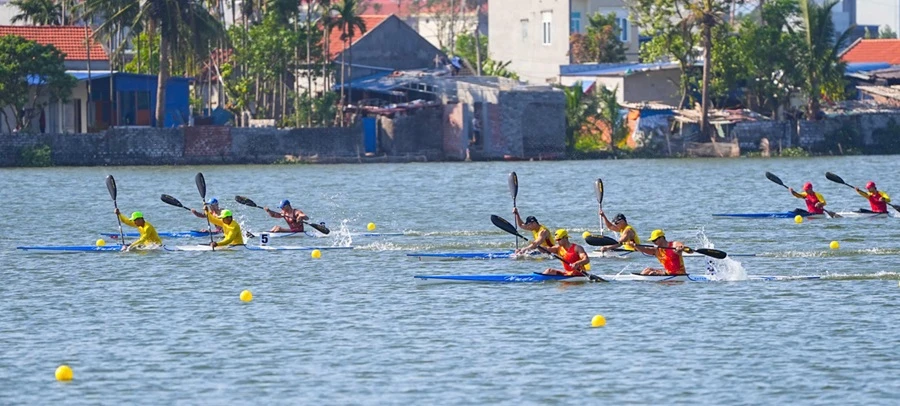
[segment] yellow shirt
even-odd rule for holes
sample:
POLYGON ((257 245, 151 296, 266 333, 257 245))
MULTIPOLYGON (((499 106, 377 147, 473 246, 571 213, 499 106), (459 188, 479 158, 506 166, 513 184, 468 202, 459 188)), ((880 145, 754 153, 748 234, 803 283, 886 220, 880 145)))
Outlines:
POLYGON ((628 230, 632 230, 634 236, 633 241, 626 241, 622 246, 625 250, 634 251, 634 244, 640 244, 640 239, 637 232, 631 225, 626 225, 628 226, 624 227, 620 233, 620 237, 625 234, 628 230))
POLYGON ((217 242, 217 245, 244 245, 243 237, 240 225, 238 221, 232 219, 231 224, 226 224, 218 217, 208 212, 207 216, 210 222, 222 228, 225 237, 220 241, 217 242))
MULTIPOLYGON (((882 191, 878 191, 878 192, 881 196, 883 201, 887 203, 888 203, 892 202, 888 194, 882 191)), ((868 198, 874 194, 867 191, 857 191, 858 194, 865 198, 868 198)))
POLYGON ((122 223, 128 226, 139 229, 140 235, 139 239, 131 244, 131 246, 147 246, 153 244, 158 245, 162 245, 162 242, 155 228, 148 222, 144 220, 144 227, 138 227, 135 222, 125 217, 120 213, 118 216, 122 223))
POLYGON ((543 241, 539 244, 546 247, 550 247, 556 245, 556 242, 553 236, 549 231, 544 225, 540 225, 540 227, 536 230, 532 230, 533 240, 539 240, 541 231, 547 231, 548 238, 543 241))

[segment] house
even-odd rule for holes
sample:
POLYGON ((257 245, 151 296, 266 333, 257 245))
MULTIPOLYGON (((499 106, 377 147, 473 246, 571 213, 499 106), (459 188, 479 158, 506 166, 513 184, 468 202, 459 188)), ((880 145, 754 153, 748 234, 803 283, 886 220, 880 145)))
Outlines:
POLYGON ((0 36, 11 35, 19 36, 43 45, 52 44, 65 55, 65 68, 73 70, 110 70, 109 58, 101 43, 91 39, 93 32, 90 27, 82 26, 14 26, 6 25, 0 27, 0 36))
POLYGON ((565 86, 570 86, 581 83, 586 92, 598 86, 604 86, 610 89, 616 89, 619 103, 637 103, 647 101, 654 101, 669 105, 679 105, 681 101, 681 94, 678 85, 681 73, 678 63, 672 62, 647 64, 635 63, 562 65, 558 67, 558 83, 565 86))
POLYGON ((846 48, 840 55, 841 59, 845 62, 850 63, 886 63, 892 65, 900 65, 900 39, 858 39, 846 48))
POLYGON ((362 4, 365 9, 365 13, 380 15, 387 15, 394 14, 404 21, 435 46, 442 49, 450 49, 456 34, 463 33, 471 34, 477 28, 482 35, 488 35, 488 0, 481 0, 480 13, 475 7, 464 1, 427 4, 423 2, 416 4, 410 1, 384 0, 365 0, 362 4))
POLYGON ((624 0, 546 0, 539 2, 525 2, 518 0, 491 0, 491 7, 495 12, 489 14, 490 31, 489 54, 493 60, 511 61, 510 69, 518 74, 522 79, 535 84, 555 83, 559 76, 559 66, 571 64, 569 35, 573 33, 585 33, 590 16, 596 13, 608 14, 612 13, 616 14, 621 29, 620 38, 626 45, 626 57, 628 61, 637 62, 639 50, 639 36, 638 27, 629 20, 629 11, 624 0))

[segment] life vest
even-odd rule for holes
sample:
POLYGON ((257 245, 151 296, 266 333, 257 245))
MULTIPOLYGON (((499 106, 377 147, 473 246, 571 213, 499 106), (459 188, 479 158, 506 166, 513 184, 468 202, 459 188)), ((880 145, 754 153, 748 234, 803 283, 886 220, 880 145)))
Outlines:
POLYGON ((565 270, 567 275, 582 275, 581 270, 575 268, 570 265, 577 262, 581 259, 579 254, 576 249, 576 245, 572 244, 568 250, 560 246, 559 249, 559 253, 562 258, 563 266, 565 270))
MULTIPOLYGON (((686 274, 686 271, 682 256, 680 255, 673 249, 658 248, 657 250, 656 257, 665 269, 668 275, 675 275, 686 274)), ((674 243, 669 242, 667 247, 671 248, 674 243)))
POLYGON ((825 203, 824 198, 817 192, 810 193, 808 192, 803 192, 805 196, 804 197, 805 202, 807 206, 807 211, 812 214, 824 214, 824 207, 817 207, 816 204, 820 202, 825 203))
POLYGON ((878 213, 887 213, 887 201, 890 201, 889 197, 885 200, 884 192, 878 191, 875 193, 868 193, 867 198, 870 204, 872 211, 878 213))
POLYGON ((630 225, 625 226, 620 233, 620 237, 625 234, 628 230, 632 230, 634 236, 633 243, 627 242, 622 245, 623 248, 630 251, 634 251, 634 249, 633 244, 639 244, 640 244, 640 239, 635 229, 630 225))
POLYGON ((292 211, 291 213, 283 213, 283 217, 288 225, 291 232, 304 232, 304 225, 302 221, 296 221, 295 218, 296 211, 292 211))
POLYGON ((540 243, 545 247, 551 247, 557 244, 553 236, 549 231, 544 225, 540 225, 537 230, 532 230, 533 240, 537 240, 537 239, 541 238, 540 235, 542 231, 547 231, 547 238, 540 243))

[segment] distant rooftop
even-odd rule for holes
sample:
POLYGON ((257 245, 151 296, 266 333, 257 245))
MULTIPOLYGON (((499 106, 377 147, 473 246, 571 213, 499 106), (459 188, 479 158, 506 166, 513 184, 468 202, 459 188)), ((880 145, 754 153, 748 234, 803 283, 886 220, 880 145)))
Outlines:
POLYGON ((21 37, 45 45, 49 44, 53 45, 64 54, 67 61, 80 61, 89 60, 105 61, 109 59, 100 42, 91 39, 90 54, 88 54, 88 38, 94 34, 89 27, 79 26, 0 26, 0 36, 12 35, 21 37))
POLYGON ((870 62, 878 62, 887 63, 893 65, 900 65, 900 39, 858 39, 847 48, 841 55, 842 60, 849 63, 870 62))

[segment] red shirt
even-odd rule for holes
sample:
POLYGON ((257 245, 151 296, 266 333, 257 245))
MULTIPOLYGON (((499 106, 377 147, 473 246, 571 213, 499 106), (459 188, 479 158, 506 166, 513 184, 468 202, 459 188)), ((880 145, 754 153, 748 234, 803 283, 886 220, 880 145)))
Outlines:
MULTIPOLYGON (((670 249, 658 248, 656 256, 665 269, 668 275, 675 275, 686 274, 686 271, 682 256, 677 253, 674 249, 670 249)), ((669 241, 668 247, 672 247, 673 243, 669 241)))
POLYGON ((572 244, 568 250, 567 250, 560 246, 559 249, 561 256, 563 260, 563 265, 567 275, 582 275, 581 271, 574 268, 570 265, 578 261, 581 259, 579 254, 576 249, 576 245, 572 244))

